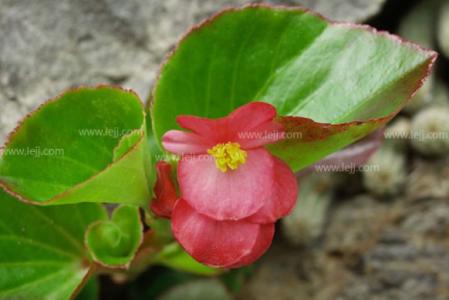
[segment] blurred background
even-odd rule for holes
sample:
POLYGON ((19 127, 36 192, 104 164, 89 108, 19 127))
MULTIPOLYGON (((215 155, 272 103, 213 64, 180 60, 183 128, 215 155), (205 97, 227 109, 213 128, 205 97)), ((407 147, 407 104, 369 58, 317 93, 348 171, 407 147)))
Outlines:
MULTIPOLYGON (((277 225, 277 234, 272 247, 260 262, 252 266, 226 273, 218 277, 206 278, 158 267, 152 268, 132 282, 124 283, 118 278, 100 277, 100 299, 217 300, 237 299, 248 300, 333 299, 388 300, 449 299, 449 27, 449 0, 278 0, 269 3, 302 5, 317 11, 333 20, 367 23, 379 29, 388 30, 439 52, 440 56, 433 74, 402 113, 391 122, 384 132, 373 135, 298 176, 301 184, 300 199, 294 212, 277 225), (377 150, 368 160, 368 154, 377 150)), ((243 0, 77 0, 0 0, 0 144, 20 118, 45 100, 56 95, 66 88, 83 84, 112 83, 133 89, 146 100, 159 65, 180 36, 192 25, 223 7, 250 3, 243 0)))

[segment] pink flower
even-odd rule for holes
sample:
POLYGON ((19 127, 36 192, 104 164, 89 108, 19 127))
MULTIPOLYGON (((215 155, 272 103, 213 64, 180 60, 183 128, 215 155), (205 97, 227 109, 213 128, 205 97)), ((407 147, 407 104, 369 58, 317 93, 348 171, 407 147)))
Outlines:
POLYGON ((163 137, 163 144, 166 150, 181 155, 178 167, 178 180, 182 197, 175 204, 172 214, 172 229, 176 238, 189 254, 199 261, 207 265, 230 268, 250 264, 260 257, 270 245, 274 234, 274 222, 290 212, 295 203, 298 189, 295 176, 285 163, 272 155, 263 146, 275 142, 283 138, 282 126, 275 122, 276 112, 275 108, 269 104, 260 102, 252 102, 237 109, 226 117, 218 119, 209 119, 192 116, 180 116, 176 119, 180 126, 191 131, 170 130, 163 137))

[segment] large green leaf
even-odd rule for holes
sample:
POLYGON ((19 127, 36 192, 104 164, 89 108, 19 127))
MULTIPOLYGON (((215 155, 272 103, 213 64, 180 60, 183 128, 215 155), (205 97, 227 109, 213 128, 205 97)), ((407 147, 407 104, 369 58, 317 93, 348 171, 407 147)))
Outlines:
POLYGON ((89 203, 51 207, 40 207, 22 203, 0 189, 0 299, 5 300, 15 299, 20 300, 36 299, 57 300, 69 299, 72 294, 82 283, 91 268, 91 261, 83 245, 84 233, 91 222, 107 219, 106 213, 100 204, 89 203))
POLYGON ((252 5, 237 9, 227 10, 193 28, 169 57, 152 92, 152 117, 154 132, 159 141, 164 132, 178 127, 175 120, 177 115, 188 114, 206 117, 222 117, 241 105, 255 100, 269 102, 276 107, 280 116, 291 116, 287 119, 279 118, 287 127, 287 140, 270 147, 273 152, 288 162, 293 169, 298 170, 370 133, 393 117, 404 105, 426 76, 436 56, 434 52, 422 49, 386 33, 380 33, 369 27, 328 22, 321 17, 297 8, 274 7, 252 5))
POLYGON ((0 162, 0 185, 22 200, 37 204, 62 204, 80 202, 114 202, 144 205, 151 197, 151 189, 149 185, 150 156, 146 139, 146 130, 144 110, 140 101, 134 93, 116 88, 103 86, 96 88, 82 88, 69 91, 57 98, 48 102, 28 116, 14 132, 10 135, 0 162))

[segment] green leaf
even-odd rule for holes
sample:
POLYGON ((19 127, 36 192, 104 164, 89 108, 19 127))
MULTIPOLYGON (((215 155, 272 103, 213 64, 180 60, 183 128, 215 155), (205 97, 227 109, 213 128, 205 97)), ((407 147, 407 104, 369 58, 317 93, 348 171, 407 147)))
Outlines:
POLYGON ((140 218, 139 208, 135 206, 123 205, 115 209, 110 220, 96 222, 90 226, 86 233, 86 245, 92 255, 94 260, 103 265, 110 267, 128 267, 142 241, 143 231, 143 227, 140 218))
POLYGON ((271 7, 260 5, 251 5, 243 8, 226 10, 194 28, 179 44, 167 61, 152 92, 152 117, 154 132, 159 142, 163 134, 171 129, 179 129, 175 117, 184 114, 215 118, 225 116, 236 108, 251 101, 263 101, 273 104, 277 109, 280 116, 291 116, 279 119, 287 125, 287 139, 269 148, 278 156, 285 160, 294 170, 298 170, 339 149, 359 139, 386 123, 401 109, 412 94, 421 84, 436 57, 436 52, 422 49, 413 44, 400 41, 397 37, 384 33, 380 33, 367 26, 332 23, 314 14, 297 8, 271 7))
POLYGON ((22 203, 0 189, 0 299, 5 300, 18 299, 38 299, 57 300, 68 299, 88 275, 92 265, 87 252, 83 245, 84 233, 90 223, 107 218, 106 212, 101 205, 90 203, 52 207, 40 207, 22 203))
POLYGON ((146 129, 144 109, 139 99, 134 93, 116 88, 103 86, 96 88, 82 88, 71 90, 56 98, 49 101, 25 118, 18 128, 10 135, 0 162, 0 184, 23 201, 39 204, 61 204, 83 202, 106 202, 145 205, 151 197, 150 180, 150 158, 146 136, 146 129))
POLYGON ((223 272, 223 269, 212 268, 204 265, 200 263, 195 260, 188 254, 184 251, 178 243, 173 243, 164 247, 156 256, 153 260, 153 263, 162 265, 181 271, 199 275, 208 276, 217 275, 223 272))
POLYGON ((114 162, 118 160, 126 154, 135 144, 139 142, 141 135, 140 130, 135 130, 122 137, 122 139, 120 140, 118 145, 114 148, 113 155, 113 160, 114 162))

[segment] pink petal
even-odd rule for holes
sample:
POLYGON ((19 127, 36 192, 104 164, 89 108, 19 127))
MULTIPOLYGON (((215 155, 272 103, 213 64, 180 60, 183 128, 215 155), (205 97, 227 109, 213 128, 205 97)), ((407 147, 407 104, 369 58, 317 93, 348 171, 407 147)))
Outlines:
POLYGON ((276 116, 276 109, 270 104, 262 102, 251 102, 238 108, 231 113, 228 117, 229 121, 235 129, 240 130, 251 129, 256 127, 264 123, 272 121, 276 116))
POLYGON ((271 104, 260 102, 251 102, 237 109, 227 116, 219 119, 211 119, 192 116, 178 116, 177 121, 180 126, 193 132, 203 137, 207 140, 215 144, 233 141, 242 141, 242 148, 252 148, 271 143, 283 138, 283 132, 282 125, 278 124, 273 121, 276 116, 276 110, 271 104), (277 133, 273 135, 273 131, 277 133))
POLYGON ((238 264, 240 260, 250 254, 255 247, 261 225, 247 222, 237 221, 220 221, 214 220, 197 212, 181 198, 175 205, 172 216, 172 230, 175 237, 178 241, 190 255, 200 262, 207 265, 217 267, 226 267, 234 264, 238 264))
POLYGON ((249 221, 257 223, 273 223, 278 219, 289 214, 294 207, 297 199, 298 191, 298 185, 296 177, 289 167, 281 160, 274 157, 274 178, 272 194, 270 198, 266 201, 264 206, 255 214, 248 218, 249 221))
POLYGON ((166 132, 162 138, 162 143, 165 149, 170 152, 181 155, 188 154, 197 154, 206 153, 208 149, 215 145, 203 137, 193 133, 190 133, 177 130, 171 130, 166 132))
POLYGON ((217 169, 213 156, 199 156, 183 157, 180 161, 178 167, 178 179, 182 197, 198 212, 217 220, 238 220, 252 215, 258 211, 272 193, 274 171, 273 168, 274 164, 273 157, 267 150, 261 148, 247 151, 247 161, 235 170, 229 170, 224 173, 217 169))
POLYGON ((233 134, 229 131, 227 118, 213 119, 204 118, 195 116, 183 115, 176 118, 177 122, 180 126, 193 132, 215 143, 227 142, 232 138, 233 134))
POLYGON ((151 201, 151 209, 157 216, 162 217, 170 218, 174 205, 178 197, 177 196, 176 188, 172 180, 171 175, 171 165, 164 161, 160 161, 156 163, 157 179, 154 189, 155 198, 151 201))
POLYGON ((267 251, 270 246, 272 242, 275 230, 275 223, 266 224, 260 225, 259 233, 258 234, 256 243, 250 253, 243 257, 236 263, 232 265, 228 266, 228 268, 237 268, 248 265, 253 263, 257 260, 267 251))

